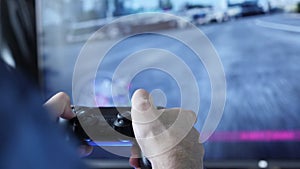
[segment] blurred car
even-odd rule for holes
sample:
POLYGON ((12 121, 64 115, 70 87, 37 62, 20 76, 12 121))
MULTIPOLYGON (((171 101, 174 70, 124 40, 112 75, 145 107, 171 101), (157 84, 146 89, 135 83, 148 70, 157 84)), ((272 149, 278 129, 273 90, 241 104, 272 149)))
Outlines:
POLYGON ((227 15, 229 19, 236 19, 242 16, 242 8, 240 6, 234 5, 236 6, 229 6, 226 12, 227 15))
POLYGON ((218 23, 226 21, 229 19, 228 16, 227 11, 217 10, 214 10, 210 11, 210 22, 218 22, 218 23))
POLYGON ((212 18, 212 7, 207 5, 186 5, 185 13, 185 17, 193 23, 197 25, 207 24, 207 23, 211 22, 212 18))
POLYGON ((212 20, 214 22, 223 22, 229 20, 228 9, 229 9, 229 5, 228 0, 216 0, 211 2, 212 6, 212 12, 211 10, 212 20))
POLYGON ((211 13, 211 9, 207 8, 205 9, 199 9, 196 11, 195 12, 192 16, 193 21, 194 23, 199 25, 206 24, 211 22, 212 18, 213 17, 211 13))
POLYGON ((270 5, 268 1, 269 0, 246 0, 240 4, 240 6, 242 10, 242 16, 252 15, 259 14, 268 13, 270 10, 270 5))

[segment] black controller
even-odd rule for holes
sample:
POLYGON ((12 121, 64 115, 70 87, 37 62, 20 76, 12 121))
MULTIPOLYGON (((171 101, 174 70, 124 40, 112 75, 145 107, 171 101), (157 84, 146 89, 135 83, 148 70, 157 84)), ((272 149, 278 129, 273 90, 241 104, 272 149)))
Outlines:
MULTIPOLYGON (((94 108, 78 106, 73 106, 72 109, 75 114, 76 112, 76 117, 70 120, 70 125, 71 123, 72 130, 81 143, 90 145, 95 146, 102 142, 113 141, 121 142, 128 141, 134 141, 134 134, 132 126, 131 118, 130 107, 94 107, 94 108)), ((140 165, 142 169, 151 169, 151 163, 144 157, 139 160, 140 165)))

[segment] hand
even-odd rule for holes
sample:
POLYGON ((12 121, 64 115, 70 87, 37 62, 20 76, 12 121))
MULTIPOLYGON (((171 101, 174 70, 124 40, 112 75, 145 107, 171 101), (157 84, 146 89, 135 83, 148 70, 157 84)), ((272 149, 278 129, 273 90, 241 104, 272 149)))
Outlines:
MULTIPOLYGON (((74 112, 71 109, 70 98, 66 93, 60 92, 59 92, 49 99, 44 105, 45 107, 55 119, 59 117, 69 120, 76 116, 74 112)), ((91 154, 92 150, 93 150, 92 146, 82 145, 81 145, 78 150, 81 157, 91 154)))
POLYGON ((203 169, 203 161, 204 149, 201 143, 199 143, 199 133, 193 126, 196 121, 196 117, 193 112, 180 109, 173 109, 157 110, 153 104, 149 95, 145 90, 137 90, 132 97, 132 108, 131 112, 133 124, 133 129, 139 146, 134 146, 132 149, 132 155, 130 161, 131 165, 137 168, 139 167, 137 159, 139 156, 139 147, 145 156, 150 160, 153 169, 159 169, 161 168, 166 169, 170 168, 175 169, 189 168, 198 169, 203 169), (178 121, 179 113, 183 113, 183 114, 178 121), (175 127, 171 125, 175 123, 175 127))

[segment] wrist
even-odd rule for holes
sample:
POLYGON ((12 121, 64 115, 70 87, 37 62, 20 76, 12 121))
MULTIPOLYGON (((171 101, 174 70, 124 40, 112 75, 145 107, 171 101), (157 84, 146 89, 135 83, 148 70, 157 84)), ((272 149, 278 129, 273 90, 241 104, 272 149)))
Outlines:
POLYGON ((178 145, 174 148, 167 152, 157 156, 149 158, 151 162, 152 166, 153 169, 184 169, 188 168, 193 169, 203 169, 203 160, 204 150, 202 144, 198 143, 191 144, 190 142, 189 144, 179 143, 183 145, 178 145), (186 146, 181 146, 184 145, 186 146))

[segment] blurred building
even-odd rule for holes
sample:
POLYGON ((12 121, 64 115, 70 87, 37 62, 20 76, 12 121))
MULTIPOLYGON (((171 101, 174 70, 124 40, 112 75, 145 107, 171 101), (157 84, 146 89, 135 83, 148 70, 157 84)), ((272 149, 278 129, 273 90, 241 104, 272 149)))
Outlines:
MULTIPOLYGON (((67 2, 70 5, 64 5, 66 6, 71 6, 72 10, 77 9, 76 16, 77 20, 82 21, 86 20, 103 18, 107 17, 108 11, 109 10, 108 5, 108 0, 74 0, 67 2)), ((75 13, 73 12, 72 12, 73 14, 75 13)))
POLYGON ((159 0, 144 1, 138 0, 113 0, 114 2, 115 9, 114 16, 118 16, 135 13, 145 11, 154 11, 158 9, 159 7, 159 0))
POLYGON ((161 8, 163 10, 171 10, 173 8, 173 4, 171 0, 159 0, 159 8, 161 8))

